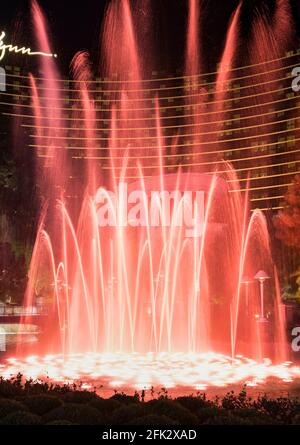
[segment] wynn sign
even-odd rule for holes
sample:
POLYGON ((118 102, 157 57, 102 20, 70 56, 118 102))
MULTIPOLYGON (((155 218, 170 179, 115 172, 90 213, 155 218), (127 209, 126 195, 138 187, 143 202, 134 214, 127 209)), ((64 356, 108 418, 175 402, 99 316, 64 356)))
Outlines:
POLYGON ((6 33, 2 31, 0 34, 0 61, 2 61, 8 52, 12 52, 18 54, 26 55, 31 56, 55 57, 57 57, 57 55, 55 54, 44 52, 37 51, 33 51, 29 48, 23 47, 19 48, 18 46, 10 44, 5 44, 4 41, 6 33))

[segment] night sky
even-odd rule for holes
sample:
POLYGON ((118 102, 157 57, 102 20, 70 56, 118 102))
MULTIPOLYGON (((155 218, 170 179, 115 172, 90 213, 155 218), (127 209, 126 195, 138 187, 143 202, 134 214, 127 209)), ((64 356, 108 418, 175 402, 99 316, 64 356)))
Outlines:
MULTIPOLYGON (((101 57, 99 50, 99 42, 104 13, 110 0, 86 0, 80 3, 68 0, 40 0, 39 3, 48 19, 53 49, 59 56, 59 63, 62 70, 67 74, 70 62, 74 54, 80 50, 88 50, 96 65, 101 57)), ((149 27, 155 55, 156 66, 154 68, 171 72, 182 68, 185 43, 185 35, 188 0, 148 0, 151 5, 152 13, 149 19, 149 27)), ((205 69, 209 71, 214 68, 220 56, 229 19, 232 13, 238 4, 238 0, 223 1, 217 0, 203 0, 201 8, 201 39, 204 53, 205 69)), ((0 26, 7 34, 7 41, 20 45, 33 45, 30 18, 30 2, 26 0, 2 0, 0 20, 0 26)), ((272 11, 276 0, 245 0, 243 3, 241 33, 247 35, 253 17, 256 13, 257 9, 261 11, 266 10, 272 11)), ((291 0, 295 22, 299 29, 300 5, 299 0, 291 0)), ((136 0, 131 3, 140 4, 136 0)))

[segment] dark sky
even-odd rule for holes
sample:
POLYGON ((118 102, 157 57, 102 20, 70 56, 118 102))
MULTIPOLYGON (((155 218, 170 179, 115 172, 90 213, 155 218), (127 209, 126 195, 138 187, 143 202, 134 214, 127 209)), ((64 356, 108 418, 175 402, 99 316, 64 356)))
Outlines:
MULTIPOLYGON (((85 49, 89 50, 95 62, 99 55, 99 37, 105 9, 110 0, 86 0, 79 2, 68 0, 40 0, 39 3, 44 10, 48 20, 51 32, 51 39, 54 51, 59 54, 60 66, 66 72, 73 56, 77 51, 85 49)), ((179 68, 182 63, 181 56, 184 50, 187 9, 188 0, 149 0, 152 6, 153 20, 153 38, 158 67, 166 63, 165 70, 179 68)), ((219 57, 230 16, 238 4, 238 0, 202 0, 202 6, 201 10, 202 20, 201 32, 203 45, 206 49, 206 61, 208 71, 217 62, 219 57)), ((30 21, 30 0, 1 0, 0 28, 7 32, 9 42, 24 45, 33 45, 30 21)), ((256 7, 262 10, 265 3, 272 11, 276 0, 244 0, 242 19, 243 32, 247 33, 247 29, 250 25, 256 7)), ((290 0, 293 8, 294 20, 298 24, 300 13, 300 0, 290 0)), ((131 0, 133 4, 140 0, 131 0)))

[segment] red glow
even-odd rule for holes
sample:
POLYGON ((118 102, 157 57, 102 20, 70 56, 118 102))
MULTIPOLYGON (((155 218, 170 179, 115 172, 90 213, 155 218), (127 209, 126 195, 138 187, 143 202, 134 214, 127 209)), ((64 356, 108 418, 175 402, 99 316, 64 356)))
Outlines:
MULTIPOLYGON (((12 359, 2 366, 2 375, 7 376, 20 371, 27 377, 48 377, 58 381, 82 379, 108 379, 111 385, 149 386, 156 384, 167 386, 181 385, 202 388, 212 385, 222 386, 243 381, 258 384, 271 376, 290 381, 299 376, 299 369, 286 362, 287 358, 284 317, 282 313, 277 274, 272 258, 266 220, 261 211, 254 211, 250 217, 248 197, 240 194, 235 170, 222 159, 217 165, 226 167, 226 174, 202 174, 199 165, 171 170, 167 159, 169 152, 181 154, 180 133, 171 138, 163 130, 161 123, 162 112, 158 94, 153 101, 153 113, 146 106, 147 93, 143 89, 143 64, 140 59, 136 25, 128 0, 111 2, 107 12, 102 44, 105 73, 109 78, 118 77, 118 86, 106 84, 107 91, 116 87, 106 137, 107 145, 97 139, 97 120, 90 81, 92 77, 87 54, 80 53, 74 58, 72 66, 80 111, 74 108, 75 129, 65 123, 57 82, 59 78, 54 60, 43 60, 45 94, 40 92, 32 78, 32 104, 37 128, 36 145, 43 137, 44 153, 47 173, 41 180, 42 193, 49 198, 48 209, 43 212, 32 258, 25 304, 31 307, 35 302, 37 281, 47 278, 49 318, 44 328, 46 334, 32 352, 39 355, 22 360, 12 359), (149 194, 153 190, 205 191, 204 233, 201 237, 187 238, 182 227, 176 226, 176 216, 180 209, 174 205, 170 223, 165 225, 167 217, 163 205, 161 215, 162 225, 151 227, 149 213, 145 210, 147 222, 146 227, 121 226, 99 228, 94 197, 99 187, 107 195, 108 209, 119 222, 124 210, 124 201, 110 202, 110 191, 116 192, 119 182, 128 182, 128 176, 140 178, 128 185, 149 194), (253 277, 261 268, 271 278, 264 288, 265 308, 268 320, 256 319, 255 314, 261 314, 259 287, 254 283, 249 286, 246 306, 244 276, 253 277), (80 135, 88 162, 74 168, 64 149, 64 137, 76 138, 77 131, 80 135), (110 165, 103 166, 93 153, 94 147, 108 150, 110 165), (265 326, 273 337, 266 339, 265 326), (75 182, 69 181, 69 176, 80 178, 75 182), (53 127, 53 116, 60 126, 53 127), (264 357, 273 357, 274 365, 264 357), (76 121, 80 114, 82 127, 76 121), (69 194, 75 199, 67 200, 69 194)), ((230 81, 229 70, 233 65, 237 45, 240 10, 239 5, 231 21, 217 78, 217 85, 211 110, 221 119, 225 109, 225 84, 230 81)), ((212 117, 203 116, 205 92, 200 91, 196 84, 193 99, 186 99, 186 105, 194 105, 203 112, 192 121, 188 118, 191 145, 200 155, 204 145, 214 143, 219 148, 219 132, 214 139, 201 133, 202 126, 212 117)), ((196 1, 191 0, 187 44, 186 75, 196 75, 201 67, 198 42, 199 12, 196 1)), ((34 0, 33 15, 36 34, 42 48, 50 48, 42 12, 34 0)))
POLYGON ((59 383, 72 383, 79 380, 90 387, 103 384, 113 388, 131 388, 142 389, 156 387, 174 388, 178 386, 201 390, 212 386, 221 387, 245 382, 249 386, 255 386, 265 383, 268 378, 275 378, 279 381, 288 382, 300 377, 300 368, 293 365, 289 362, 274 365, 267 359, 259 362, 239 356, 234 359, 227 356, 210 352, 205 354, 177 353, 172 354, 166 353, 155 354, 150 352, 146 354, 105 353, 101 354, 94 353, 76 354, 68 356, 58 355, 48 355, 43 357, 31 356, 23 360, 12 358, 7 360, 5 364, 0 365, 0 371, 4 379, 21 372, 24 378, 43 379, 48 378, 59 383))

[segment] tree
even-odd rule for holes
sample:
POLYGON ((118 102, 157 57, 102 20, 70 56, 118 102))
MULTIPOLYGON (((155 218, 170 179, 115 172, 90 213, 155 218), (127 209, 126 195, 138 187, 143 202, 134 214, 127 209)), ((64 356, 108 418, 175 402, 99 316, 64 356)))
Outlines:
POLYGON ((283 289, 283 298, 287 300, 290 299, 296 299, 300 300, 300 269, 299 265, 300 257, 300 175, 296 175, 285 196, 285 207, 281 210, 278 213, 273 219, 273 223, 275 228, 275 235, 277 239, 281 240, 283 244, 289 248, 289 252, 290 262, 293 263, 291 273, 290 273, 283 289))
POLYGON ((286 245, 300 250, 300 175, 296 175, 292 184, 289 188, 285 196, 286 205, 283 210, 280 210, 273 220, 274 225, 276 230, 276 237, 282 241, 286 245))

